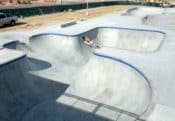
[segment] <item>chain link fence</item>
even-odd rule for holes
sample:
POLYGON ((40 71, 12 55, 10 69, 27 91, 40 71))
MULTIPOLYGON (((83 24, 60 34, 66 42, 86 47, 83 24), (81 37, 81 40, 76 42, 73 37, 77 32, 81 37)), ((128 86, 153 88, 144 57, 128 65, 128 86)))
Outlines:
POLYGON ((11 15, 21 16, 25 17, 28 16, 39 15, 51 13, 58 12, 66 11, 71 9, 74 10, 86 9, 87 5, 86 2, 88 2, 88 6, 89 8, 93 8, 103 6, 121 5, 137 5, 150 6, 161 7, 161 5, 160 3, 148 2, 142 2, 124 1, 120 1, 98 0, 88 0, 90 1, 82 0, 59 0, 61 3, 49 5, 31 5, 33 4, 27 5, 20 5, 7 7, 0 7, 0 11, 1 13, 5 13, 11 15))

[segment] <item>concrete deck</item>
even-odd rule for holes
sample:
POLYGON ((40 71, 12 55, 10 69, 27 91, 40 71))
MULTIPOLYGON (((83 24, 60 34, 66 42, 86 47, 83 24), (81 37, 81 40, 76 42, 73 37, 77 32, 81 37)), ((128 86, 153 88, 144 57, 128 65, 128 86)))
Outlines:
MULTIPOLYGON (((0 74, 0 104, 0 120, 5 121, 77 121, 104 121, 108 120, 123 121, 137 121, 141 120, 156 121, 174 121, 175 96, 174 81, 175 76, 174 57, 175 51, 174 33, 173 16, 169 17, 167 24, 161 27, 154 23, 156 17, 168 15, 169 16, 175 13, 175 9, 169 9, 151 8, 147 7, 145 8, 137 8, 110 14, 73 25, 68 27, 62 28, 58 25, 53 26, 23 33, 1 33, 0 36, 1 39, 0 44, 2 48, 0 51, 0 74), (101 45, 100 49, 91 48, 85 45, 80 38, 85 35, 89 36, 96 44, 101 45)), ((162 23, 165 18, 161 17, 162 23)))

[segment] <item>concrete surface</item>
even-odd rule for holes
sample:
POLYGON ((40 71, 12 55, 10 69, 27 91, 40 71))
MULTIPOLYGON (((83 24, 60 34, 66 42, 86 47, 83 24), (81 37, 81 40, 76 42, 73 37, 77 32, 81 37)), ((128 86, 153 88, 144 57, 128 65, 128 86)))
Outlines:
POLYGON ((159 105, 156 105, 155 109, 149 118, 148 121, 173 121, 175 118, 175 110, 172 108, 162 105, 158 104, 159 105))
POLYGON ((147 16, 162 15, 171 13, 175 13, 175 9, 167 9, 151 8, 140 8, 123 11, 118 13, 114 13, 79 23, 73 26, 62 28, 58 25, 45 28, 41 30, 40 29, 26 33, 1 33, 0 36, 1 39, 0 44, 2 48, 0 51, 1 62, 0 69, 0 100, 0 120, 5 121, 77 121, 104 121, 109 120, 126 121, 143 120, 158 121, 162 119, 169 121, 174 121, 173 115, 175 106, 173 102, 175 102, 174 95, 174 75, 175 69, 173 60, 175 52, 174 41, 174 29, 165 27, 155 28, 155 26, 146 26, 143 22, 147 16), (85 35, 89 36, 95 43, 101 45, 100 49, 91 48, 85 45, 80 38, 85 35))

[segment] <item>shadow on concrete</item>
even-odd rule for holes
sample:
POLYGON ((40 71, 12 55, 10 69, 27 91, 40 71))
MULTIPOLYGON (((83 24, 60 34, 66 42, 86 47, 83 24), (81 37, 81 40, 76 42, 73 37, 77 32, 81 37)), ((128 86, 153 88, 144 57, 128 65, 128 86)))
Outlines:
POLYGON ((33 66, 33 68, 31 68, 31 71, 34 71, 46 69, 52 66, 51 63, 50 63, 46 61, 34 58, 28 57, 28 58, 30 62, 33 66))
POLYGON ((24 25, 28 23, 22 22, 17 22, 14 26, 10 25, 11 24, 5 25, 0 27, 0 29, 7 28, 11 28, 17 26, 24 25))
POLYGON ((88 112, 78 109, 56 102, 56 98, 57 100, 65 91, 68 87, 69 85, 52 80, 44 78, 31 74, 26 73, 22 75, 20 75, 24 72, 20 72, 17 68, 12 69, 8 70, 8 69, 3 70, 6 72, 0 74, 0 107, 0 120, 11 121, 108 121, 108 119, 98 116, 92 113, 88 112), (3 74, 8 73, 8 76, 3 74))
POLYGON ((45 102, 39 105, 38 105, 28 112, 25 116, 22 121, 110 121, 110 120, 100 116, 98 116, 92 113, 81 110, 76 108, 70 107, 70 106, 59 103, 53 100, 54 101, 51 101, 45 102))
POLYGON ((14 65, 9 65, 8 69, 4 67, 3 70, 1 67, 0 74, 0 119, 8 121, 21 121, 22 117, 32 108, 36 105, 37 105, 48 100, 55 100, 61 95, 62 95, 69 85, 61 83, 57 81, 52 80, 41 77, 31 74, 27 73, 24 71, 14 67, 14 65))

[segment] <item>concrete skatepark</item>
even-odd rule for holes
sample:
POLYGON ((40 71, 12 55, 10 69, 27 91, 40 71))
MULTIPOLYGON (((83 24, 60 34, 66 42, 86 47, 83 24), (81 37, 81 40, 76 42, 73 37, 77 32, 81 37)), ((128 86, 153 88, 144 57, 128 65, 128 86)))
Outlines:
POLYGON ((174 39, 175 22, 173 21, 175 12, 175 9, 171 8, 169 9, 145 7, 139 7, 113 13, 83 22, 77 22, 77 24, 63 28, 60 27, 60 24, 40 29, 27 32, 5 32, 0 34, 1 39, 0 44, 1 48, 0 53, 0 98, 0 120, 5 121, 87 121, 104 121, 108 120, 123 121, 175 121, 175 116, 174 73, 175 72, 173 55, 175 54, 174 39), (89 47, 82 42, 81 36, 88 36, 97 44, 102 48, 97 49, 89 47), (160 19, 159 23, 155 22, 160 19))

